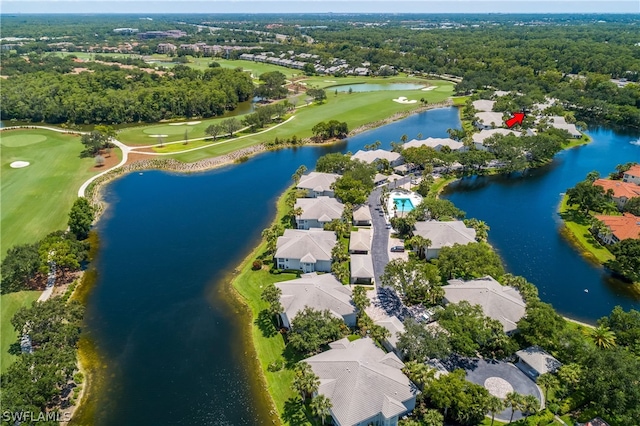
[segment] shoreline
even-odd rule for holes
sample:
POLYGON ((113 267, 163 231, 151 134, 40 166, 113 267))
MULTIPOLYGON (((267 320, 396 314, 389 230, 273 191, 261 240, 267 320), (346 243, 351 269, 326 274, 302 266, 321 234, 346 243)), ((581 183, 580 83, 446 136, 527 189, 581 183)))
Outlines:
MULTIPOLYGON (((255 145, 228 153, 220 156, 212 157, 191 163, 184 163, 172 158, 153 158, 135 161, 117 166, 95 179, 87 186, 85 196, 96 209, 94 225, 101 219, 108 206, 104 199, 104 189, 109 183, 130 173, 151 170, 162 170, 180 173, 192 173, 205 172, 236 163, 270 150, 290 148, 289 146, 281 146, 274 148, 267 147, 263 142, 255 145)), ((243 332, 246 338, 250 338, 252 343, 251 348, 245 348, 251 351, 256 371, 260 373, 259 383, 267 390, 267 402, 281 423, 280 415, 272 395, 268 390, 268 382, 258 356, 252 330, 254 318, 251 308, 244 297, 238 290, 234 284, 240 271, 257 251, 263 241, 260 237, 260 243, 250 251, 233 271, 233 279, 228 281, 228 275, 222 285, 233 289, 233 298, 245 311, 249 315, 250 321, 243 332)), ((421 107, 394 114, 388 118, 361 126, 349 132, 349 136, 354 136, 358 134, 425 111, 438 108, 453 107, 453 102, 449 99, 441 103, 425 105, 421 107)), ((85 376, 82 399, 79 399, 73 414, 87 409, 92 411, 88 400, 89 390, 84 390, 92 386, 91 382, 96 381, 95 372, 91 367, 83 364, 82 368, 85 376)), ((329 141, 323 144, 305 144, 299 146, 330 145, 339 141, 329 141)), ((276 215, 271 223, 277 221, 278 213, 276 209, 276 215)), ((75 424, 73 416, 67 424, 75 424)), ((282 196, 286 191, 276 199, 276 205, 282 196)), ((99 358, 98 352, 92 354, 99 358)))

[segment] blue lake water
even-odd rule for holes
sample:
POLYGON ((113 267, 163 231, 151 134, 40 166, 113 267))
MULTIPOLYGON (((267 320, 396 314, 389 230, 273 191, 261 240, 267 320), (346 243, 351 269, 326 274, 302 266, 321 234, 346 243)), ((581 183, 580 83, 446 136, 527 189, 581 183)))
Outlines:
POLYGON ((504 177, 498 176, 465 179, 449 186, 445 191, 445 197, 467 213, 467 217, 473 217, 486 221, 490 227, 489 241, 499 252, 510 272, 524 276, 539 288, 541 299, 552 304, 561 313, 577 319, 592 322, 608 314, 616 304, 628 308, 640 309, 640 299, 629 292, 628 286, 611 278, 602 267, 589 263, 566 240, 560 233, 562 223, 556 211, 564 192, 586 176, 589 171, 596 170, 606 177, 618 164, 640 160, 640 146, 630 143, 638 138, 638 133, 617 132, 599 127, 587 132, 594 139, 591 144, 561 152, 550 165, 529 172, 523 177, 504 177))
MULTIPOLYGON (((364 133, 329 147, 304 147, 264 153, 239 164, 204 173, 185 175, 154 171, 130 174, 110 184, 104 192, 109 206, 98 227, 102 246, 95 264, 100 275, 87 303, 86 330, 105 358, 104 390, 94 395, 98 407, 94 420, 95 425, 248 425, 271 424, 263 392, 253 375, 240 324, 247 320, 227 297, 229 275, 258 240, 262 229, 268 225, 275 213, 275 199, 291 183, 291 176, 302 163, 312 170, 318 157, 330 152, 354 152, 379 139, 387 149, 392 140, 399 141, 402 136, 447 137, 446 129, 460 126, 456 108, 429 111, 364 133)), ((626 307, 638 305, 601 280, 602 272, 588 264, 558 236, 554 212, 559 193, 582 178, 591 168, 607 172, 624 157, 638 155, 639 147, 623 145, 626 136, 603 130, 592 132, 595 144, 561 154, 557 161, 523 179, 480 179, 463 183, 447 196, 471 215, 487 221, 491 227, 490 237, 511 270, 524 275, 541 288, 542 297, 567 314, 582 318, 597 318, 619 303, 626 307), (520 231, 513 231, 507 224, 515 221, 520 231), (588 284, 590 292, 587 298, 582 291, 588 284), (550 252, 546 259, 539 260, 538 255, 550 252)))

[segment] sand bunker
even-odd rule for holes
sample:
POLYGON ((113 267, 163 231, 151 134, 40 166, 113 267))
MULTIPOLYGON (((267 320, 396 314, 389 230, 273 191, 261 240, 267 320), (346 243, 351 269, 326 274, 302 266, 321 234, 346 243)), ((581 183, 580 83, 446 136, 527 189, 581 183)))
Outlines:
POLYGON ((201 123, 201 121, 190 121, 192 122, 188 122, 185 124, 190 125, 196 125, 201 123))
POLYGON ((399 97, 396 99, 391 99, 395 102, 403 104, 413 104, 419 102, 416 100, 408 100, 406 97, 402 96, 403 97, 399 97))
POLYGON ((335 83, 338 81, 332 80, 324 80, 324 82, 329 83, 335 83))
POLYGON ((420 90, 424 91, 428 91, 433 90, 438 87, 436 86, 429 86, 431 87, 427 87, 420 90))
POLYGON ((182 122, 178 123, 169 123, 170 126, 180 126, 188 123, 182 122))
POLYGON ((147 136, 155 138, 164 137, 168 137, 168 135, 164 134, 152 134, 147 136))
POLYGON ((26 167, 30 165, 30 163, 26 161, 15 161, 10 164, 11 169, 12 168, 22 168, 26 167))

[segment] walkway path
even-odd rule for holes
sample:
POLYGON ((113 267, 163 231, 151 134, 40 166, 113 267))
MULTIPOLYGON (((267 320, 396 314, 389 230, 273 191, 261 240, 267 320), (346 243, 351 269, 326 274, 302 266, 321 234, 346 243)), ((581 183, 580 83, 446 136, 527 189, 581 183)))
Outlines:
POLYGON ((56 263, 50 260, 49 265, 49 270, 46 287, 39 297, 37 301, 39 302, 43 302, 49 299, 52 295, 56 279, 57 270, 56 263))

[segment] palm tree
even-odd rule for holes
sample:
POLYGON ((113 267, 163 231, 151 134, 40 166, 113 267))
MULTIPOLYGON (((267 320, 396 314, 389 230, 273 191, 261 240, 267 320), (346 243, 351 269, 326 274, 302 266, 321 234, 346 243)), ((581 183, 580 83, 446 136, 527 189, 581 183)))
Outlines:
POLYGON ((303 401, 306 401, 307 397, 310 396, 317 391, 320 384, 319 378, 315 375, 310 366, 310 365, 303 362, 298 362, 294 368, 295 376, 292 385, 292 389, 302 397, 303 401))
POLYGON ((422 390, 424 389, 425 385, 429 384, 435 377, 435 371, 422 362, 410 361, 405 363, 405 367, 403 371, 410 379, 413 382, 422 390))
POLYGON ((514 392, 510 392, 506 395, 505 402, 506 406, 512 409, 510 420, 509 419, 509 423, 512 423, 512 421, 515 411, 522 409, 523 403, 523 396, 517 392, 513 391, 514 392))
POLYGON ((537 382, 544 390, 544 396, 545 402, 548 401, 548 393, 550 389, 556 389, 559 385, 559 381, 555 375, 548 373, 538 376, 537 382))
POLYGON ((298 208, 293 209, 291 213, 293 213, 291 214, 299 219, 300 217, 304 212, 302 208, 300 207, 296 207, 298 208))
POLYGON ((522 401, 521 409, 525 413, 526 417, 536 413, 540 408, 540 402, 535 396, 531 395, 525 395, 522 401))
POLYGON ((417 139, 420 140, 422 139, 423 135, 422 133, 418 133, 417 135, 417 139))
POLYGON ((403 134, 400 139, 401 139, 402 142, 405 143, 407 142, 408 138, 409 137, 405 134, 403 134))
POLYGON ((418 257, 422 258, 426 256, 426 251, 432 243, 430 239, 425 238, 419 235, 415 235, 410 238, 407 241, 417 253, 418 257))
POLYGON ((495 413, 499 413, 505 409, 505 401, 495 396, 490 396, 487 402, 487 407, 489 412, 491 412, 491 425, 493 426, 494 422, 495 413))
POLYGON ((319 394, 313 398, 310 405, 312 410, 315 415, 321 418, 322 425, 324 425, 326 417, 330 416, 330 409, 332 408, 332 404, 330 400, 323 395, 319 394))
POLYGON ((610 349, 616 346, 616 338, 615 333, 605 326, 599 326, 592 329, 587 329, 585 332, 586 335, 591 338, 596 345, 597 346, 602 349, 610 349))

